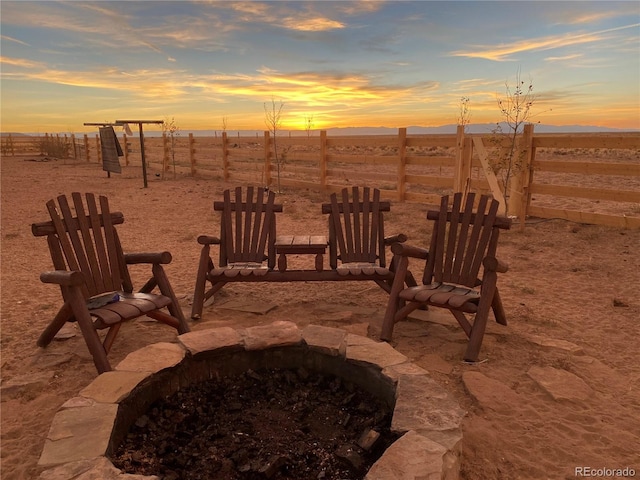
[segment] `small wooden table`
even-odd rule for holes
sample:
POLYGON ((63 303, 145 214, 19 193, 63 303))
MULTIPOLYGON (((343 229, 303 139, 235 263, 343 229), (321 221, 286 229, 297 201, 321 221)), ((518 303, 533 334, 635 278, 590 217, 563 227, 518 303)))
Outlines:
POLYGON ((315 270, 319 272, 323 271, 323 255, 325 254, 328 243, 326 236, 316 236, 303 235, 299 236, 277 236, 275 242, 275 250, 278 255, 278 269, 281 273, 287 270, 287 265, 286 254, 309 254, 316 255, 315 260, 315 270))

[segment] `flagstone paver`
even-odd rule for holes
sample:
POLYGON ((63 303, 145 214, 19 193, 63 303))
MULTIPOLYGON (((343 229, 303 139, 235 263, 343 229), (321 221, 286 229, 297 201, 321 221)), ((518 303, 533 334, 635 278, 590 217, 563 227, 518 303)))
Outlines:
POLYGON ((589 385, 584 382, 581 378, 565 370, 559 369, 552 367, 542 367, 534 366, 529 369, 528 374, 539 386, 552 396, 553 400, 583 400, 588 398, 595 393, 589 385))

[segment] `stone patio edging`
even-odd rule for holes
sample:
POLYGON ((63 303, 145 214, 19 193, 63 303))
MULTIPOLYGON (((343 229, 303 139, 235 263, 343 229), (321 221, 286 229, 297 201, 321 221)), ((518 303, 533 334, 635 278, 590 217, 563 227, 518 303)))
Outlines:
POLYGON ((381 398, 394 408, 391 430, 403 434, 370 469, 364 480, 436 479, 454 480, 459 478, 462 433, 461 424, 465 413, 452 396, 428 376, 427 371, 412 363, 388 344, 333 328, 311 325, 301 329, 292 322, 277 321, 272 324, 241 329, 226 327, 200 330, 180 335, 177 343, 156 343, 131 353, 110 372, 101 374, 75 397, 64 403, 54 417, 38 465, 51 468, 40 474, 40 480, 87 480, 97 478, 108 480, 158 479, 158 477, 122 473, 109 461, 108 456, 120 443, 130 426, 154 401, 192 383, 261 367, 276 368, 304 367, 338 375, 381 398))

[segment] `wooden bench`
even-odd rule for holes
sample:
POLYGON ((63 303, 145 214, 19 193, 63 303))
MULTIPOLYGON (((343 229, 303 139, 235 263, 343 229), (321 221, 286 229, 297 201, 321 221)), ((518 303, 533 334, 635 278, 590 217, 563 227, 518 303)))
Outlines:
POLYGON ((317 235, 281 235, 276 237, 276 213, 282 212, 282 205, 275 204, 275 194, 263 188, 254 189, 250 186, 243 197, 242 189, 237 187, 233 201, 230 190, 225 190, 223 202, 214 202, 214 211, 221 211, 220 237, 200 236, 198 240, 202 247, 193 299, 192 318, 197 319, 201 317, 205 301, 226 284, 232 282, 363 281, 374 281, 389 293, 394 277, 394 263, 387 267, 385 257, 385 247, 406 240, 406 236, 402 234, 384 238, 383 212, 391 210, 389 202, 380 202, 380 190, 354 187, 350 201, 348 188, 342 192, 342 202, 338 202, 336 194, 331 195, 331 202, 322 205, 322 213, 329 214, 329 236, 317 235), (315 255, 313 269, 289 269, 286 255, 315 255), (219 263, 216 267, 210 255, 210 245, 219 245, 220 252, 219 263), (325 269, 323 265, 327 247, 329 248, 329 269, 325 269), (207 281, 211 284, 207 290, 207 281))

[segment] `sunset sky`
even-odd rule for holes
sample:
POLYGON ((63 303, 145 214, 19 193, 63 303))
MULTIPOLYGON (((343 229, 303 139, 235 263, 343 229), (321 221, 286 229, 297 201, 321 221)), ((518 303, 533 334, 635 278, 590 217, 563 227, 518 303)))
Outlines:
POLYGON ((83 122, 109 122, 119 119, 173 119, 182 130, 204 129, 217 130, 265 129, 265 104, 283 104, 282 129, 305 129, 305 119, 312 119, 313 129, 356 126, 435 126, 457 123, 461 97, 468 97, 472 124, 502 121, 496 99, 505 95, 505 82, 514 87, 518 69, 526 87, 531 81, 536 95, 533 121, 556 125, 588 125, 640 130, 640 2, 596 1, 399 2, 395 1, 252 2, 122 1, 1 1, 1 131, 6 132, 88 132, 83 122))

